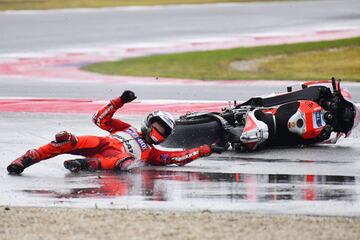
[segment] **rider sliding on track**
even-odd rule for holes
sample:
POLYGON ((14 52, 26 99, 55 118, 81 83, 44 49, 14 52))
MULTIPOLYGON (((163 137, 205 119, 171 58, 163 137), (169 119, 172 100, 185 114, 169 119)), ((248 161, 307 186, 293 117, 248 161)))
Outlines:
POLYGON ((212 152, 220 153, 226 149, 211 145, 203 145, 197 148, 178 151, 163 151, 158 149, 153 146, 159 144, 164 141, 167 137, 173 133, 175 121, 171 114, 160 111, 156 111, 149 114, 146 118, 140 132, 129 124, 117 119, 113 118, 114 113, 126 103, 129 103, 137 98, 132 91, 126 90, 121 96, 112 100, 105 106, 95 113, 93 118, 93 122, 102 129, 107 131, 111 134, 105 137, 91 136, 77 136, 65 131, 59 133, 55 135, 55 140, 37 149, 28 150, 25 154, 13 161, 7 168, 9 174, 20 174, 28 167, 43 160, 51 158, 61 154, 70 154, 83 156, 84 158, 64 161, 64 167, 73 172, 77 172, 81 170, 87 170, 91 171, 100 170, 130 170, 136 167, 147 165, 164 165, 175 164, 181 166, 186 164, 200 157, 209 156, 212 152))

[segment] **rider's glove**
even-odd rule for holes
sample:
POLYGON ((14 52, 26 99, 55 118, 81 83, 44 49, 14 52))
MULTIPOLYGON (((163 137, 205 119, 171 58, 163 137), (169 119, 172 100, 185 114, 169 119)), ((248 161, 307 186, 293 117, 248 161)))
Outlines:
POLYGON ((137 98, 134 92, 133 92, 129 90, 125 90, 120 97, 120 98, 122 102, 123 103, 127 103, 132 101, 136 99, 137 98))
POLYGON ((212 150, 210 146, 206 144, 199 147, 199 153, 200 157, 202 157, 209 156, 212 152, 212 150))
POLYGON ((210 145, 203 145, 199 147, 199 154, 201 157, 208 156, 213 153, 217 153, 220 154, 228 149, 229 145, 228 143, 224 146, 217 145, 215 142, 214 144, 210 145))

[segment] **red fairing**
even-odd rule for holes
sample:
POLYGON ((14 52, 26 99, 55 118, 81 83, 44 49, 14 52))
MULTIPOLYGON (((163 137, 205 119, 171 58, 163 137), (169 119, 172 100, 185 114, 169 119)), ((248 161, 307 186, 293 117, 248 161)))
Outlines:
POLYGON ((120 97, 119 97, 112 100, 106 105, 96 112, 93 117, 93 121, 98 127, 111 133, 111 132, 120 131, 130 127, 131 125, 118 119, 114 119, 112 118, 114 114, 118 109, 124 105, 121 100, 120 97))
MULTIPOLYGON (((305 132, 301 136, 305 139, 311 139, 315 138, 321 133, 323 129, 326 124, 323 118, 323 113, 324 109, 316 103, 312 101, 300 101, 300 105, 299 109, 305 118, 305 132)), ((293 123, 289 120, 289 128, 292 129, 290 125, 295 124, 297 123, 293 123)))
POLYGON ((350 136, 352 130, 358 126, 360 122, 360 110, 358 106, 352 102, 352 98, 351 93, 347 90, 349 89, 341 88, 341 93, 345 100, 351 104, 352 104, 355 112, 354 120, 353 125, 351 129, 345 136, 346 137, 350 136))

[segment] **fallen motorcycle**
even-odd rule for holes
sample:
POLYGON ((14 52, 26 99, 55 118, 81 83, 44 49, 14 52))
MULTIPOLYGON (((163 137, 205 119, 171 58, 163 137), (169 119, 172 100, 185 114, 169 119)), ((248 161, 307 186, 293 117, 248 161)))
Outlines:
POLYGON ((241 104, 235 103, 219 112, 192 112, 179 117, 176 121, 175 133, 164 142, 163 147, 189 148, 204 144, 216 143, 221 146, 231 145, 233 150, 240 151, 250 151, 270 146, 295 146, 319 143, 336 143, 339 138, 343 136, 348 137, 353 129, 357 126, 360 120, 360 111, 350 100, 350 93, 344 89, 340 87, 340 81, 333 78, 329 81, 321 81, 307 82, 301 85, 301 89, 294 91, 292 87, 288 87, 286 92, 266 97, 254 97, 241 104))

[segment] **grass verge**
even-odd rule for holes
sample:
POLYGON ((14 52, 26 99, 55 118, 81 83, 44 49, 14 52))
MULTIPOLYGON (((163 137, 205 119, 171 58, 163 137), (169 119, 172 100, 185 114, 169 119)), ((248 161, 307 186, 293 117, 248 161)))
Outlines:
POLYGON ((0 0, 0 10, 14 10, 45 9, 74 8, 96 8, 105 7, 128 6, 160 5, 181 4, 192 4, 211 3, 234 2, 269 2, 275 0, 61 0, 63 1, 55 0, 0 0))
POLYGON ((84 67, 84 70, 111 75, 145 76, 163 77, 184 78, 206 80, 220 80, 224 79, 233 80, 250 79, 291 80, 328 79, 333 76, 350 81, 360 81, 360 37, 348 39, 329 41, 304 43, 269 46, 198 52, 163 55, 159 55, 128 59, 121 61, 100 63, 84 67))

